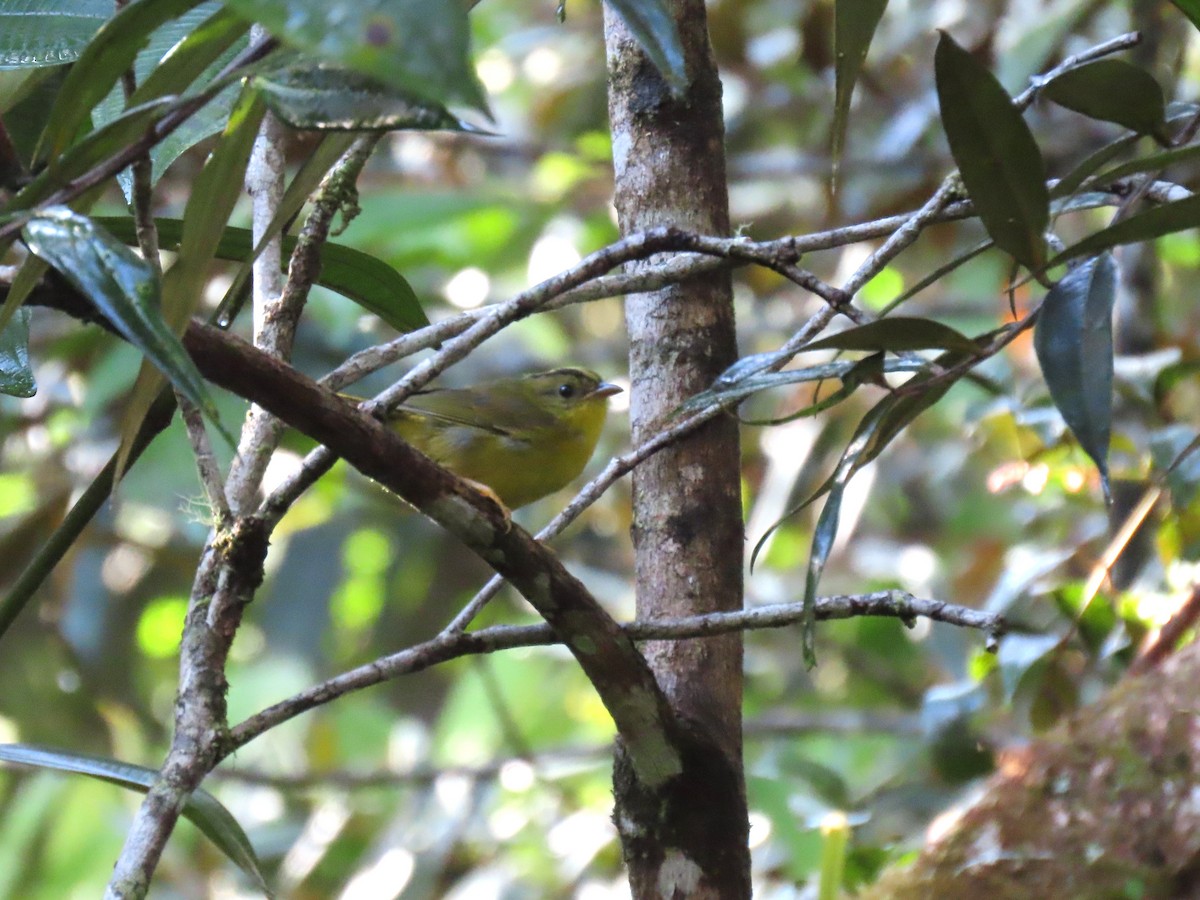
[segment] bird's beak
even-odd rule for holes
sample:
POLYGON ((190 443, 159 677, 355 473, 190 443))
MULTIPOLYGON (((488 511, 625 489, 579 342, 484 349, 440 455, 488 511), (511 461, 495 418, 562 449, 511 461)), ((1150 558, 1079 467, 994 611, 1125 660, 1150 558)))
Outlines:
POLYGON ((601 382, 592 393, 592 396, 601 397, 608 397, 614 395, 623 391, 623 388, 615 384, 607 382, 601 382))

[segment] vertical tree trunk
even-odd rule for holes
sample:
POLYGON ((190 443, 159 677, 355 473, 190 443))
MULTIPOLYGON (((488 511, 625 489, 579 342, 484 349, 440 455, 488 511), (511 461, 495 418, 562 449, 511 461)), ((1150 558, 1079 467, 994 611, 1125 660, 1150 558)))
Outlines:
MULTIPOLYGON (((684 773, 664 796, 643 789, 618 755, 615 777, 616 817, 635 897, 732 897, 749 895, 749 861, 741 741, 742 647, 738 634, 713 638, 645 645, 645 656, 690 734, 684 773)), ((620 20, 606 7, 606 37, 609 66, 609 103, 616 182, 615 199, 623 234, 668 224, 703 233, 728 234, 729 224, 720 82, 712 59, 703 0, 674 0, 672 5, 685 50, 690 81, 686 96, 676 98, 620 20)), ((639 618, 659 618, 742 607, 743 526, 741 513, 738 434, 735 420, 723 417, 637 468, 633 480, 637 605, 639 618)), ((630 341, 631 419, 634 444, 654 434, 684 399, 707 386, 737 357, 730 278, 724 273, 658 291, 627 297, 626 318, 630 341)))

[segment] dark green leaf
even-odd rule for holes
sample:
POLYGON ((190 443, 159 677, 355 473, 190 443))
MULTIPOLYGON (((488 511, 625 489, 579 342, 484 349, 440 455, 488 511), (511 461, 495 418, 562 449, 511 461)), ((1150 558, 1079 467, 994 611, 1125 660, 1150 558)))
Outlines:
POLYGON ((833 124, 832 160, 835 171, 839 165, 847 124, 849 108, 855 84, 879 22, 887 5, 887 0, 837 0, 835 7, 834 34, 835 58, 835 104, 833 124))
POLYGON ((201 0, 134 0, 110 19, 87 46, 68 74, 51 114, 50 123, 40 145, 39 158, 44 159, 61 154, 87 119, 91 111, 110 91, 126 69, 132 65, 140 49, 145 45, 154 29, 198 4, 201 0))
POLYGON ((1132 160, 1107 170, 1098 176, 1102 181, 1109 182, 1133 174, 1145 172, 1156 172, 1176 164, 1193 162, 1200 157, 1200 144, 1193 144, 1152 154, 1132 160))
POLYGON ((487 104, 471 63, 469 48, 470 35, 465 4, 440 0, 228 0, 226 5, 265 28, 283 42, 328 61, 354 69, 390 85, 438 103, 462 102, 485 111, 487 104))
POLYGON ((108 0, 34 0, 23 4, 8 4, 0 10, 0 69, 22 69, 66 64, 77 59, 93 35, 113 14, 113 4, 108 0))
POLYGON ((0 329, 0 393, 23 398, 32 397, 36 392, 36 383, 28 360, 28 346, 30 309, 23 307, 18 309, 7 325, 0 329))
POLYGON ((143 135, 146 129, 169 112, 173 104, 172 98, 159 98, 130 109, 103 126, 89 133, 61 155, 54 158, 42 172, 21 189, 14 201, 14 208, 31 208, 69 181, 85 172, 143 135))
POLYGON ((675 93, 680 94, 687 88, 688 80, 683 50, 669 4, 664 0, 607 0, 620 16, 643 49, 675 93))
POLYGON ((1044 162, 1027 124, 997 79, 972 56, 943 31, 935 53, 935 71, 942 122, 954 158, 966 188, 991 239, 1027 268, 1039 270, 1045 260, 1044 232, 1048 223, 1049 205, 1044 162))
POLYGON ((1091 176, 1112 159, 1135 146, 1142 136, 1135 134, 1125 136, 1094 151, 1084 158, 1065 176, 1054 185, 1050 192, 1051 198, 1061 198, 1074 192, 1091 176))
POLYGON ((969 353, 978 348, 972 340, 951 327, 930 319, 898 316, 879 320, 855 327, 815 342, 804 347, 804 351, 826 349, 880 351, 896 352, 935 348, 959 350, 969 353))
POLYGON ((315 63, 300 62, 286 67, 273 69, 255 77, 253 83, 263 94, 268 107, 281 119, 294 128, 316 130, 441 130, 475 132, 481 131, 456 117, 444 106, 407 91, 384 85, 376 80, 351 70, 315 63))
POLYGON ((25 225, 23 237, 30 250, 53 266, 82 293, 88 297, 126 339, 140 350, 190 400, 215 420, 216 411, 201 376, 177 338, 163 320, 159 308, 159 285, 154 273, 144 261, 88 218, 59 205, 44 210, 25 225))
MULTIPOLYGON (((1079 188, 1087 178, 1097 172, 1103 166, 1124 152, 1133 149, 1142 138, 1142 134, 1127 134, 1092 152, 1079 163, 1051 189, 1051 197, 1060 198, 1069 195, 1079 188)), ((1187 121, 1196 115, 1197 110, 1194 104, 1171 104, 1167 113, 1167 126, 1187 121)), ((1113 169, 1103 176, 1111 179, 1113 169)))
POLYGON ((1200 0, 1172 0, 1173 5, 1177 7, 1192 23, 1196 28, 1200 29, 1200 0))
POLYGON ((1092 234, 1058 254, 1049 264, 1053 265, 1071 259, 1096 255, 1115 246, 1149 240, 1200 226, 1200 195, 1194 195, 1184 199, 1148 209, 1117 222, 1092 234))
POLYGON ((1102 59, 1071 69, 1047 83, 1042 90, 1043 95, 1057 104, 1095 119, 1116 123, 1140 134, 1150 135, 1163 144, 1170 143, 1166 128, 1165 99, 1160 85, 1151 75, 1141 68, 1125 61, 1114 59, 1102 59))
MULTIPOLYGON (((94 110, 93 119, 98 126, 111 121, 127 108, 164 97, 176 98, 192 94, 209 86, 221 69, 247 45, 248 23, 214 2, 204 3, 165 23, 154 31, 147 46, 137 54, 133 69, 138 87, 127 103, 121 85, 116 85, 94 110)), ((238 93, 238 85, 231 84, 180 126, 151 148, 152 178, 155 182, 177 157, 203 139, 221 130, 238 93)), ((128 200, 131 189, 131 175, 127 169, 118 177, 128 200)))
POLYGON ((1073 269, 1057 283, 1046 296, 1034 330, 1034 345, 1052 400, 1081 446, 1095 462, 1099 469, 1106 497, 1109 493, 1107 460, 1111 423, 1113 367, 1112 314, 1116 285, 1116 266, 1110 254, 1103 254, 1073 269))
MULTIPOLYGON (((328 243, 321 250, 322 265, 318 283, 349 298, 400 331, 408 331, 429 324, 416 296, 408 282, 391 266, 373 256, 343 245, 328 243)), ((244 262, 252 256, 252 235, 248 229, 225 227, 215 249, 216 258, 244 262)), ((177 219, 155 219, 161 245, 166 251, 179 248, 184 223, 177 219)), ((131 245, 137 243, 132 217, 116 217, 97 217, 96 221, 109 230, 120 240, 131 245)), ((284 237, 284 258, 294 250, 297 239, 290 235, 284 237)))
MULTIPOLYGON (((0 744, 0 760, 12 763, 87 775, 120 786, 146 792, 159 774, 151 769, 115 760, 27 744, 0 744)), ((204 834, 265 893, 269 893, 251 842, 232 814, 209 792, 198 788, 187 801, 182 814, 204 834)))

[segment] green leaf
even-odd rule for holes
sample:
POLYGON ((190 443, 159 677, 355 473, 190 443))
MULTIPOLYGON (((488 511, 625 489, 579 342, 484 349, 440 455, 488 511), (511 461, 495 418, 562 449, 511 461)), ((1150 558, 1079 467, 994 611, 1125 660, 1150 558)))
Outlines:
POLYGON ((51 160, 46 168, 21 189, 14 201, 14 208, 32 208, 70 180, 86 172, 143 135, 147 129, 169 112, 174 104, 172 98, 159 98, 130 109, 111 121, 91 132, 60 155, 51 160))
POLYGON ((263 93, 266 104, 275 115, 294 128, 313 130, 442 130, 479 133, 483 131, 457 118, 444 106, 407 91, 382 84, 377 80, 348 69, 310 62, 299 62, 288 66, 273 69, 255 77, 252 83, 263 93))
MULTIPOLYGON (((1089 154, 1082 160, 1065 176, 1055 184, 1050 193, 1052 198, 1059 198, 1071 194, 1080 187, 1087 178, 1120 154, 1135 147, 1143 136, 1135 133, 1125 135, 1103 146, 1089 154)), ((1167 126, 1188 121, 1197 114, 1197 108, 1192 104, 1172 104, 1168 111, 1166 122, 1167 126)), ((1104 178, 1112 178, 1114 169, 1105 173, 1104 178)))
POLYGON ((158 26, 197 5, 201 0, 135 0, 119 11, 104 25, 87 46, 68 74, 51 113, 50 124, 39 145, 38 159, 44 159, 61 154, 87 119, 91 111, 110 91, 126 69, 133 65, 137 54, 158 26))
POLYGON ((849 329, 805 346, 804 351, 827 349, 901 352, 933 348, 937 349, 958 350, 970 353, 978 349, 972 340, 956 330, 939 322, 925 318, 896 316, 882 319, 849 329))
POLYGON ((77 289, 91 300, 123 337, 140 350, 187 397, 211 418, 216 420, 216 410, 200 374, 175 335, 163 320, 159 308, 159 285, 154 273, 144 261, 88 218, 61 205, 44 209, 25 225, 23 237, 30 250, 54 267, 77 289))
POLYGON ((608 0, 675 94, 681 94, 687 88, 688 80, 683 49, 669 3, 664 0, 608 0))
MULTIPOLYGON (((146 793, 159 774, 148 768, 110 759, 29 744, 0 744, 0 760, 35 767, 87 775, 120 786, 146 793)), ((189 797, 182 814, 206 836, 266 894, 270 895, 251 842, 232 814, 211 793, 199 788, 189 797)))
POLYGON ((29 364, 28 351, 30 309, 23 307, 18 309, 7 325, 0 329, 0 393, 23 398, 32 397, 36 392, 36 383, 29 364))
MULTIPOLYGON (((242 191, 245 170, 265 109, 255 91, 244 89, 232 109, 222 135, 198 176, 194 179, 185 210, 177 260, 163 276, 162 295, 165 299, 162 318, 173 334, 182 334, 201 301, 216 247, 234 206, 242 191)), ((117 473, 123 473, 145 418, 161 389, 161 376, 151 367, 144 364, 130 392, 121 421, 117 473)), ((220 431, 231 445, 235 443, 229 435, 220 431)))
POLYGON ((1109 495, 1108 455, 1112 408, 1113 361, 1112 312, 1115 295, 1117 269, 1111 255, 1103 254, 1071 270, 1047 294, 1034 329, 1034 346, 1051 398, 1079 443, 1099 468, 1105 495, 1109 495))
POLYGON ((1184 199, 1154 207, 1121 220, 1090 235, 1059 253, 1048 265, 1053 265, 1071 259, 1096 255, 1115 246, 1149 240, 1200 226, 1200 195, 1193 195, 1184 199))
MULTIPOLYGON (((120 85, 115 85, 95 109, 93 119, 99 127, 119 116, 125 108, 166 97, 176 102, 180 96, 192 95, 209 86, 224 66, 246 47, 248 25, 239 17, 213 2, 207 2, 162 25, 153 32, 147 46, 138 53, 133 67, 138 88, 127 101, 120 85)), ((200 141, 221 130, 239 90, 238 84, 231 84, 150 150, 153 184, 180 155, 200 141)), ((128 201, 131 193, 132 174, 127 170, 118 176, 128 201)))
MULTIPOLYGON (((398 331, 408 331, 430 324, 411 286, 393 267, 371 255, 344 245, 326 243, 321 252, 321 270, 318 283, 347 297, 378 316, 398 331)), ((226 227, 222 232, 213 254, 220 259, 243 262, 252 258, 252 233, 247 229, 226 227)), ((107 229, 118 239, 129 245, 136 245, 136 234, 132 216, 96 217, 95 221, 107 229)), ((155 219, 162 250, 177 250, 182 237, 183 221, 178 219, 155 219)), ((297 237, 287 235, 282 239, 285 258, 296 247, 297 237)))
POLYGON ((1200 29, 1200 0, 1172 0, 1173 5, 1181 11, 1192 23, 1196 28, 1200 29))
POLYGON ((887 0, 838 0, 835 4, 834 35, 835 61, 835 104, 833 126, 832 161, 835 171, 840 164, 850 105, 854 87, 879 22, 887 6, 887 0))
POLYGON ((1144 172, 1156 172, 1177 164, 1194 162, 1200 155, 1200 143, 1185 146, 1155 153, 1123 163, 1101 173, 1098 178, 1105 182, 1144 172))
POLYGON ((1103 59, 1072 69, 1053 79, 1043 87, 1042 94, 1059 105, 1095 119, 1116 123, 1140 134, 1149 135, 1165 146, 1170 140, 1167 131, 1165 101, 1162 88, 1152 76, 1140 67, 1118 59, 1103 59))
POLYGON ((965 186, 991 239, 1029 269, 1040 270, 1045 260, 1044 234, 1050 214, 1044 162, 1027 124, 995 77, 943 31, 935 53, 935 73, 943 128, 965 186))
POLYGON ((486 100, 471 63, 469 48, 470 33, 465 4, 440 0, 227 0, 227 6, 261 25, 286 44, 323 59, 362 72, 396 88, 411 92, 437 103, 462 102, 486 112, 486 100))
POLYGON ((96 32, 112 15, 114 5, 108 0, 31 0, 24 3, 7 3, 0 7, 0 69, 21 69, 60 65, 75 61, 96 32))
POLYGON ((836 537, 842 499, 846 486, 853 475, 876 458, 905 427, 944 396, 956 379, 937 374, 969 359, 971 355, 952 351, 942 355, 923 372, 906 383, 903 393, 896 391, 885 397, 863 417, 851 438, 832 475, 805 501, 789 510, 764 533, 752 551, 751 569, 770 535, 785 521, 825 494, 829 495, 818 517, 806 572, 802 629, 802 646, 805 662, 810 667, 816 663, 813 641, 815 625, 815 601, 820 578, 836 537))

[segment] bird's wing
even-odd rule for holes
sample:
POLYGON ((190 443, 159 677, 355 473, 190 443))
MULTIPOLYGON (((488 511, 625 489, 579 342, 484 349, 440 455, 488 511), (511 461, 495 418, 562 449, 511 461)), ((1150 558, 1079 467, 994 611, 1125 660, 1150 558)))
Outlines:
POLYGON ((408 415, 476 429, 500 436, 510 436, 510 431, 495 423, 484 420, 479 400, 470 390, 448 390, 431 391, 415 394, 394 412, 397 417, 408 415))

